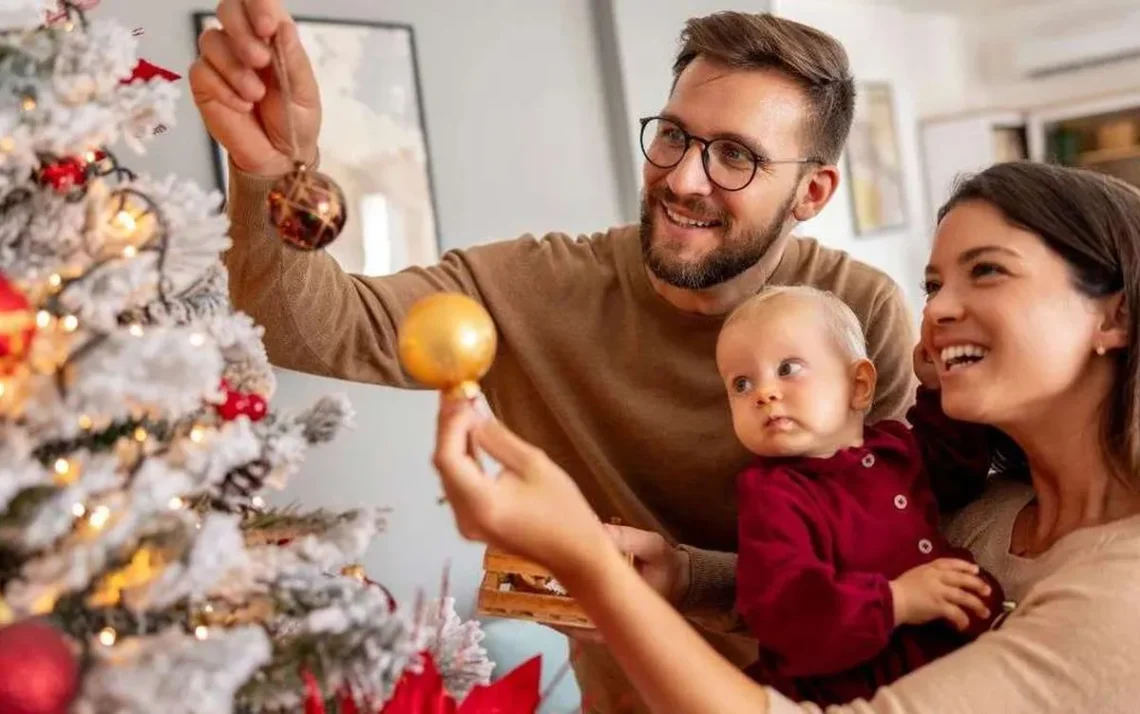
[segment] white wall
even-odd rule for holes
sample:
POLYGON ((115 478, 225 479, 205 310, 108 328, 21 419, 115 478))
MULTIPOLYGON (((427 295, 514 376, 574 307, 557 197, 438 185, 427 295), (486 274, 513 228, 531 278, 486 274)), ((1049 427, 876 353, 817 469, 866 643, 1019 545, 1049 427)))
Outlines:
POLYGON ((639 145, 639 117, 656 114, 666 103, 672 80, 672 66, 679 44, 680 32, 689 18, 726 10, 757 12, 769 11, 771 3, 767 0, 599 0, 612 22, 617 40, 617 70, 619 74, 622 108, 628 117, 627 125, 631 180, 640 189, 643 157, 639 145))
POLYGON ((815 237, 826 245, 848 251, 852 256, 886 271, 904 290, 916 318, 921 304, 920 279, 931 241, 922 187, 918 129, 918 105, 933 103, 936 95, 944 93, 951 103, 969 91, 959 67, 962 29, 959 21, 947 15, 912 13, 892 6, 856 5, 838 0, 776 0, 772 11, 829 33, 845 45, 856 81, 889 82, 894 92, 896 126, 900 143, 908 219, 906 228, 860 238, 855 233, 846 167, 841 160, 841 184, 835 196, 818 217, 801 225, 797 233, 815 237))
MULTIPOLYGON (((297 15, 408 22, 414 26, 443 250, 530 231, 594 231, 616 223, 622 215, 593 11, 589 0, 482 0, 473 4, 439 0, 292 0, 287 6, 297 15), (553 140, 571 141, 570 149, 551 148, 553 140)), ((363 505, 392 507, 389 532, 377 540, 364 562, 373 578, 385 583, 398 598, 411 600, 419 587, 435 596, 446 560, 451 559, 451 588, 462 611, 470 608, 479 581, 481 549, 460 541, 447 508, 437 505, 438 481, 429 466, 436 396, 332 381, 281 371, 275 407, 299 407, 330 391, 347 392, 358 412, 358 429, 311 453, 303 473, 278 500, 342 508, 363 505)), ((139 54, 184 75, 196 52, 191 12, 215 9, 214 0, 105 0, 96 12, 144 29, 139 54)), ((183 79, 177 128, 156 139, 146 157, 121 156, 129 167, 162 175, 174 173, 211 186, 214 182, 210 148, 183 79)))

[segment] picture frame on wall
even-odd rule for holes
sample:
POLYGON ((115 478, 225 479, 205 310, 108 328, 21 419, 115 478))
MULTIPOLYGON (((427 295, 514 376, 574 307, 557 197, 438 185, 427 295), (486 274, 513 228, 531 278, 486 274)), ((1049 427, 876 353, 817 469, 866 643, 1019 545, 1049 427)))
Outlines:
MULTIPOLYGON (((325 248, 347 272, 368 275, 385 275, 413 266, 435 264, 440 254, 437 208, 413 28, 406 24, 375 21, 294 17, 298 33, 313 66, 321 92, 322 122, 319 138, 319 170, 333 179, 345 193, 347 220, 339 237, 325 248)), ((216 181, 224 194, 228 181, 228 157, 225 149, 211 138, 216 181)), ((195 34, 218 24, 213 12, 194 12, 195 34)))
POLYGON ((908 220, 900 142, 896 126, 894 97, 891 85, 881 82, 858 84, 854 118, 845 153, 855 233, 859 236, 867 236, 904 227, 908 220))

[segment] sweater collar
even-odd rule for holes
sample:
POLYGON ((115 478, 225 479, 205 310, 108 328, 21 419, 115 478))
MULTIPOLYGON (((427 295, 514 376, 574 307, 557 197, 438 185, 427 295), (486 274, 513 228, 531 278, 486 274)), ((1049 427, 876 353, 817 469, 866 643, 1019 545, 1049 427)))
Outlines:
POLYGON ((806 476, 819 479, 848 476, 875 468, 881 459, 895 456, 889 460, 897 462, 899 456, 905 457, 908 450, 905 441, 889 432, 870 425, 864 428, 864 439, 862 445, 839 450, 830 457, 808 457, 804 456, 771 458, 760 457, 760 463, 770 468, 777 465, 794 470, 806 476))

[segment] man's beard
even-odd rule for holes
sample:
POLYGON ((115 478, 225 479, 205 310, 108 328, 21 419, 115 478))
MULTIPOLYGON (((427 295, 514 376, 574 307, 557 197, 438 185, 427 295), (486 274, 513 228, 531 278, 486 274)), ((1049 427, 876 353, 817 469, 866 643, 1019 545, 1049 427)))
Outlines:
POLYGON ((728 215, 711 216, 722 224, 717 228, 727 240, 707 255, 695 262, 681 261, 653 243, 655 220, 654 205, 663 201, 684 207, 704 219, 710 216, 711 211, 702 208, 699 201, 678 199, 667 186, 651 195, 647 193, 641 204, 640 240, 644 263, 657 278, 674 287, 691 290, 703 290, 731 280, 756 264, 780 236, 795 201, 795 190, 791 192, 769 224, 758 229, 733 236, 734 225, 728 215))

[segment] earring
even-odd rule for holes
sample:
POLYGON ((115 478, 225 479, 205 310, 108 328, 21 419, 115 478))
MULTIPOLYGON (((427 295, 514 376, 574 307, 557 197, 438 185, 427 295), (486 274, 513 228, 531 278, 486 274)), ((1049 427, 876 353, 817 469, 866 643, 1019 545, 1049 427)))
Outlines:
POLYGON ((1106 351, 1103 345, 1098 344, 1095 349, 1096 354, 1100 356, 1104 356, 1106 352, 1106 351))

